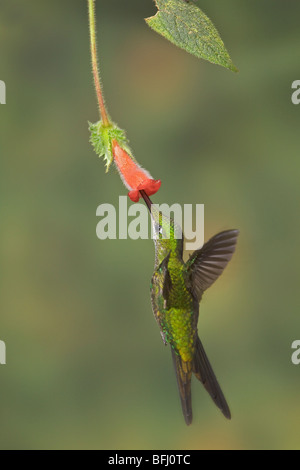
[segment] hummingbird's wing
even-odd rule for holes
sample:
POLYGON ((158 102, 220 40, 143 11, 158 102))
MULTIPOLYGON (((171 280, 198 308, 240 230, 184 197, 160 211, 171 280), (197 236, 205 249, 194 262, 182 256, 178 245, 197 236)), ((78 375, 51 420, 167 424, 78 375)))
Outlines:
POLYGON ((154 271, 151 282, 151 299, 153 312, 156 320, 160 328, 161 335, 164 343, 167 344, 167 343, 163 329, 164 312, 166 308, 166 304, 172 284, 170 275, 168 269, 168 265, 170 254, 170 252, 160 264, 158 268, 154 271))
POLYGON ((181 357, 171 348, 172 357, 176 375, 178 387, 180 395, 181 402, 183 414, 187 425, 190 425, 192 421, 192 411, 191 388, 192 363, 183 361, 181 357))
POLYGON ((186 264, 187 271, 190 276, 193 291, 200 302, 200 300, 204 291, 213 284, 222 273, 225 268, 232 257, 236 247, 237 239, 239 232, 238 230, 229 230, 220 233, 211 238, 208 242, 204 244, 202 248, 194 252, 186 264))
POLYGON ((222 391, 211 366, 204 349, 199 337, 198 337, 196 341, 195 355, 193 362, 193 372, 200 382, 201 381, 207 391, 217 406, 222 412, 227 419, 231 419, 231 415, 230 410, 222 391))

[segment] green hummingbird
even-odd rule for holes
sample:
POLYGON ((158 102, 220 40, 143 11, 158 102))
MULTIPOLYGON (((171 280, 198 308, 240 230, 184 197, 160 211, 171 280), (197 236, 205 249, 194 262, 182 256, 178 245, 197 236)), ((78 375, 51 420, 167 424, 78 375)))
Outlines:
POLYGON ((227 419, 231 419, 231 412, 208 359, 198 334, 197 326, 199 313, 199 304, 206 289, 211 286, 222 273, 235 251, 239 230, 228 230, 217 234, 192 254, 187 262, 183 262, 183 236, 181 228, 172 218, 164 216, 152 202, 145 192, 140 192, 150 212, 153 226, 153 236, 155 244, 155 267, 151 282, 151 297, 153 313, 159 326, 163 342, 170 345, 180 396, 183 414, 187 425, 192 423, 191 381, 193 373, 204 386, 217 406, 227 419))

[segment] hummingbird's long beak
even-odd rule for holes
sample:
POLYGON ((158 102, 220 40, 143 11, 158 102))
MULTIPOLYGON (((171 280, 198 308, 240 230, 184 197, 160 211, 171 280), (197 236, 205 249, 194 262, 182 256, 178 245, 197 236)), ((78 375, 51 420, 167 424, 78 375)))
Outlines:
POLYGON ((153 203, 152 202, 149 197, 144 190, 140 190, 140 193, 146 204, 150 212, 151 215, 151 207, 153 203))

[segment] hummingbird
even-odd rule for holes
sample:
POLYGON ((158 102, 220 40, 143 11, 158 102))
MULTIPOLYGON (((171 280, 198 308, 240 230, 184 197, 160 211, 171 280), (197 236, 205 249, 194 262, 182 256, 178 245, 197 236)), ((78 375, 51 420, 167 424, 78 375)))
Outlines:
POLYGON ((150 199, 144 190, 140 192, 151 214, 155 247, 155 262, 154 271, 151 282, 151 300, 153 312, 160 329, 160 334, 165 345, 170 344, 183 413, 187 425, 192 424, 192 410, 191 385, 192 373, 202 383, 216 405, 227 419, 231 419, 230 409, 208 359, 198 333, 199 304, 205 291, 217 280, 231 259, 235 250, 239 230, 226 230, 214 236, 199 249, 195 251, 185 263, 183 259, 184 238, 181 227, 171 218, 164 215, 150 199))

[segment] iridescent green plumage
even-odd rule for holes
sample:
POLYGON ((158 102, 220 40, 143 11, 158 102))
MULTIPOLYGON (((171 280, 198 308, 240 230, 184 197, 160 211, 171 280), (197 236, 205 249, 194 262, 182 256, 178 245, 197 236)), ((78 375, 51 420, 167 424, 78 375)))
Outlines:
POLYGON ((215 403, 227 418, 231 417, 229 408, 209 362, 199 337, 197 328, 199 312, 199 303, 204 292, 221 274, 234 253, 238 234, 238 230, 229 230, 218 234, 211 239, 200 249, 195 251, 187 262, 183 262, 183 236, 181 228, 175 223, 173 219, 165 216, 159 210, 150 200, 145 193, 140 191, 151 213, 155 246, 155 268, 151 283, 151 296, 153 312, 160 329, 161 336, 165 344, 170 344, 184 416, 187 424, 192 423, 191 386, 192 372, 201 381, 215 403))

